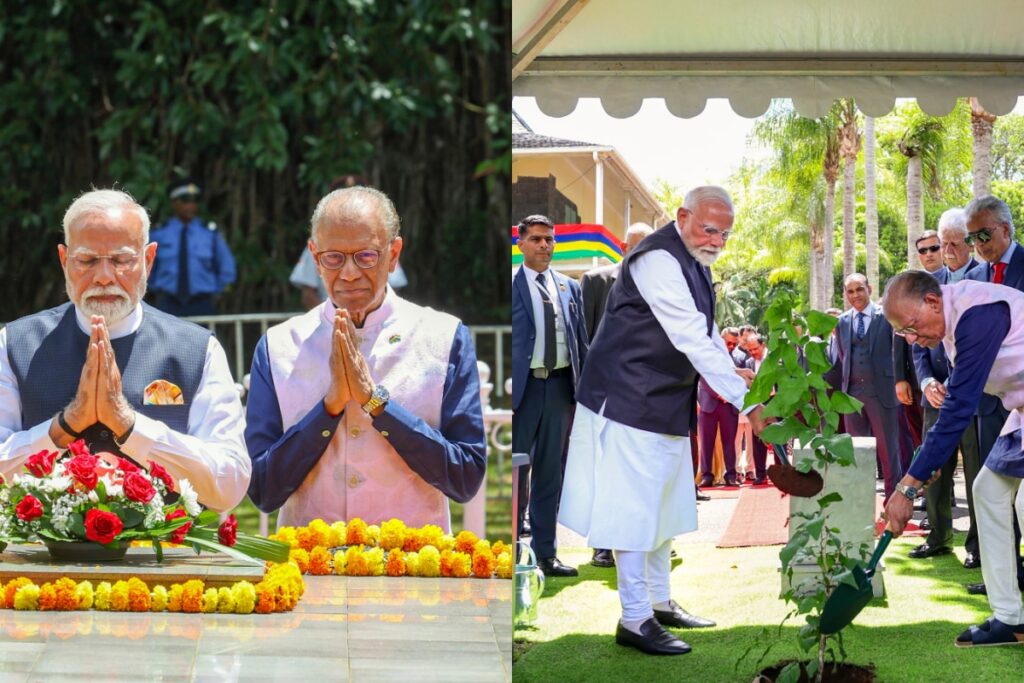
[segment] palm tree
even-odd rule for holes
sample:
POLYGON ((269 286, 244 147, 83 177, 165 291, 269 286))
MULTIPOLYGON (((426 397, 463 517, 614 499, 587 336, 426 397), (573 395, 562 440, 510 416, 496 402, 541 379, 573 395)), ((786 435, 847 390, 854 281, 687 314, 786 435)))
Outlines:
POLYGON ((973 140, 973 198, 980 198, 991 194, 992 156, 993 133, 994 123, 997 117, 984 109, 976 97, 969 97, 973 140))
POLYGON ((843 281, 856 270, 855 262, 856 250, 855 211, 855 190, 856 160, 860 149, 861 139, 858 127, 856 107, 853 99, 848 98, 838 101, 833 110, 838 119, 839 125, 838 131, 839 153, 844 162, 843 209, 843 281))
POLYGON ((878 216, 876 201, 875 125, 874 117, 865 116, 864 133, 865 184, 866 254, 866 269, 869 284, 873 292, 880 292, 879 285, 878 216))
POLYGON ((941 119, 925 115, 919 109, 912 116, 898 144, 899 151, 907 158, 906 188, 907 204, 907 264, 916 263, 915 241, 923 231, 924 210, 923 205, 923 180, 927 177, 929 189, 936 194, 941 187, 940 176, 940 164, 944 149, 945 127, 941 119))

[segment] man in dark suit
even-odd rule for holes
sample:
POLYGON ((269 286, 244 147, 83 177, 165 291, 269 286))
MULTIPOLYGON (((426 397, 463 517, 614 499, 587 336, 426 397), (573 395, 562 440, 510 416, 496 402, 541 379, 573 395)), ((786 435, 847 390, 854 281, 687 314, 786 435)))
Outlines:
POLYGON ((555 540, 557 507, 562 486, 563 457, 575 396, 575 385, 586 355, 588 339, 583 323, 580 287, 577 282, 549 268, 555 245, 554 224, 545 216, 533 215, 524 219, 518 226, 518 246, 524 257, 523 264, 514 276, 512 309, 513 331, 513 451, 531 453, 529 508, 532 531, 532 547, 537 556, 539 566, 546 576, 576 576, 576 569, 563 565, 556 556, 555 540))
MULTIPOLYGON (((1000 284, 1024 291, 1024 249, 1013 242, 1014 228, 1011 212, 1007 204, 995 197, 989 196, 971 202, 964 210, 968 233, 964 241, 969 246, 975 246, 980 263, 966 273, 965 279, 1000 284)), ((984 464, 1009 414, 998 397, 987 394, 983 394, 976 413, 980 466, 984 464)), ((1014 517, 1018 579, 1024 582, 1024 564, 1019 551, 1021 536, 1019 526, 1014 517)), ((968 593, 985 593, 985 584, 968 584, 968 593)))
MULTIPOLYGON (((766 348, 759 334, 755 331, 746 337, 745 347, 749 356, 743 366, 756 375, 760 368, 766 352, 766 348)), ((754 459, 755 471, 754 485, 760 485, 765 483, 767 458, 767 444, 759 438, 752 436, 750 448, 754 459)))
POLYGON ((836 361, 825 378, 835 387, 861 401, 864 405, 861 412, 844 415, 847 432, 855 436, 874 436, 885 483, 885 499, 889 498, 902 474, 897 443, 898 428, 897 407, 892 359, 892 329, 879 308, 870 301, 871 288, 864 275, 856 273, 849 276, 844 283, 844 291, 851 308, 840 316, 835 337, 836 361))
MULTIPOLYGON (((583 302, 583 312, 588 338, 594 340, 606 307, 608 295, 621 270, 621 262, 592 269, 582 275, 580 284, 583 302)), ((625 241, 621 243, 623 258, 648 235, 653 232, 653 227, 639 221, 628 228, 625 235, 625 241)), ((594 549, 592 561, 593 566, 608 568, 615 566, 613 552, 609 549, 594 549)))
MULTIPOLYGON (((713 484, 712 463, 716 438, 720 431, 725 467, 725 483, 729 486, 740 486, 736 473, 736 435, 739 419, 739 411, 730 403, 724 400, 710 388, 703 378, 698 383, 698 429, 700 437, 699 451, 700 469, 702 476, 699 486, 708 487, 713 484)), ((733 354, 738 343, 738 337, 736 328, 726 328, 721 335, 736 367, 741 368, 746 367, 745 362, 739 362, 733 354)))

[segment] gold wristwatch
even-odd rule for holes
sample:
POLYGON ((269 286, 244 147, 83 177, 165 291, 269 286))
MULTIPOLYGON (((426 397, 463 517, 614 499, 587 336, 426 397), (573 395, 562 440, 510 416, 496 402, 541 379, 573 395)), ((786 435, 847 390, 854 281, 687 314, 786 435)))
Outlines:
POLYGON ((388 403, 390 396, 386 388, 379 384, 376 384, 368 401, 361 406, 363 410, 372 417, 374 411, 388 403))

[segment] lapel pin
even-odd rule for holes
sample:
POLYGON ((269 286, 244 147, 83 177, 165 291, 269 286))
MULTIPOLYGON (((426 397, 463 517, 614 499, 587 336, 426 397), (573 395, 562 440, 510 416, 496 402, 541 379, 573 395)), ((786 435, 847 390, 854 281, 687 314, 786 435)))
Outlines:
POLYGON ((560 285, 559 286, 561 291, 566 291, 566 287, 565 285, 560 283, 560 285))
POLYGON ((388 342, 391 344, 395 344, 401 341, 401 336, 397 334, 396 334, 389 336, 388 342))

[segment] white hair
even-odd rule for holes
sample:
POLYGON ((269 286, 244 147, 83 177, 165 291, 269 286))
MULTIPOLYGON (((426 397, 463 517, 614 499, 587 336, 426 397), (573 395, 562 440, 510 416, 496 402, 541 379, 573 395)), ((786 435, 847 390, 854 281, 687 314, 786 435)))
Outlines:
POLYGON ((730 194, 723 188, 718 186, 700 186, 689 191, 685 196, 682 207, 690 211, 695 211, 700 204, 707 202, 716 201, 725 205, 731 210, 733 210, 733 205, 730 194))
POLYGON ((964 210, 958 207, 954 207, 946 210, 939 219, 937 231, 941 241, 943 233, 950 232, 954 232, 962 238, 966 236, 968 232, 964 210))
POLYGON ((642 222, 637 222, 630 225, 625 234, 626 241, 632 235, 641 235, 645 237, 653 232, 655 230, 649 225, 642 222))
POLYGON ((62 220, 65 244, 70 243, 70 229, 83 218, 89 215, 100 214, 108 214, 120 211, 126 211, 133 212, 140 220, 142 228, 142 235, 143 245, 148 244, 149 238, 150 219, 144 207, 137 203, 131 195, 124 191, 109 189, 94 190, 86 192, 79 196, 68 208, 62 220))
POLYGON ((971 201, 964 210, 965 222, 969 222, 980 213, 985 212, 991 213, 997 221, 1007 224, 1011 240, 1014 235, 1015 230, 1011 211, 1008 205, 1001 200, 993 196, 985 196, 971 201))
POLYGON ((311 218, 311 237, 315 242, 317 228, 329 213, 341 216, 347 216, 351 210, 361 210, 364 205, 369 202, 375 205, 378 218, 386 229, 389 242, 399 237, 400 227, 400 220, 393 203, 387 195, 376 189, 364 186, 353 186, 332 191, 321 199, 318 203, 311 218))

